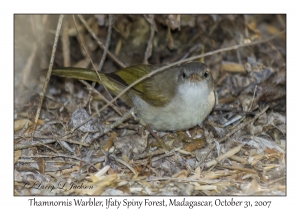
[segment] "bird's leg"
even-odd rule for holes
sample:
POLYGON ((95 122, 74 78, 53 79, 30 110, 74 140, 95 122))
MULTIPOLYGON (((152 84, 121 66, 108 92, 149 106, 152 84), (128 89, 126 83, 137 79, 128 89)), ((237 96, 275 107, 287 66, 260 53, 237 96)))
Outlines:
MULTIPOLYGON (((131 112, 132 115, 135 120, 140 122, 141 125, 154 137, 159 145, 160 146, 165 150, 170 151, 171 149, 170 147, 165 144, 165 142, 158 137, 150 126, 144 123, 141 119, 136 117, 135 114, 135 112, 131 112)), ((146 144, 149 145, 149 143, 146 144)))
POLYGON ((171 149, 170 147, 166 145, 164 141, 157 136, 149 125, 146 125, 144 126, 147 130, 156 140, 159 145, 160 146, 165 150, 170 151, 171 149))
POLYGON ((134 115, 135 109, 133 108, 126 113, 120 118, 117 121, 110 125, 106 126, 104 131, 103 134, 106 133, 107 133, 114 128, 118 126, 122 123, 129 118, 130 118, 131 114, 134 118, 134 115))

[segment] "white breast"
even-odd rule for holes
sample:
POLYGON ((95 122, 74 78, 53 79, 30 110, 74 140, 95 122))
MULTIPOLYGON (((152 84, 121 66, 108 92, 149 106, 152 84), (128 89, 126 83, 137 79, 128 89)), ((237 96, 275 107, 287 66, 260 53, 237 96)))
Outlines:
POLYGON ((179 93, 178 102, 178 104, 181 100, 181 103, 185 105, 177 108, 181 111, 180 112, 184 113, 182 117, 178 117, 182 119, 183 124, 184 124, 188 125, 190 121, 190 125, 188 128, 195 126, 197 124, 202 122, 211 111, 213 107, 215 102, 215 98, 213 90, 209 89, 206 83, 204 82, 200 82, 202 83, 186 83, 182 85, 181 85, 179 93))
POLYGON ((138 104, 138 117, 140 117, 143 123, 147 124, 155 130, 182 130, 190 128, 202 122, 210 112, 214 106, 215 98, 213 90, 209 90, 206 82, 196 83, 191 83, 187 82, 178 87, 179 90, 173 100, 169 104, 164 107, 154 107, 143 101, 142 99, 138 98, 134 102, 138 104))

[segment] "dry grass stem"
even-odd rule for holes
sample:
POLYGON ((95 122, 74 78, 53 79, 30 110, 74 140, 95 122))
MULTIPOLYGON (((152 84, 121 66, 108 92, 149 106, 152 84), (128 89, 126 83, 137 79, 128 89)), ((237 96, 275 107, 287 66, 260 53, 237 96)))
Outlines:
POLYGON ((114 155, 111 155, 112 159, 113 158, 118 162, 122 164, 132 171, 136 176, 137 174, 137 173, 129 164, 122 160, 118 158, 114 155))
POLYGON ((60 15, 59 20, 57 26, 54 43, 53 42, 53 47, 51 57, 47 74, 44 84, 42 92, 40 96, 40 103, 39 103, 35 119, 34 124, 33 130, 34 130, 32 134, 32 138, 33 138, 37 125, 37 124, 41 110, 42 105, 45 95, 49 81, 51 76, 53 63, 54 63, 54 60, 56 49, 59 36, 62 23, 64 15, 60 15))
POLYGON ((150 26, 150 36, 148 41, 147 46, 144 57, 144 61, 143 62, 144 64, 148 64, 148 59, 151 57, 152 53, 153 44, 152 44, 155 32, 157 30, 156 27, 154 19, 154 15, 153 14, 151 15, 146 15, 144 16, 147 21, 149 22, 150 26))
POLYGON ((103 53, 98 67, 98 71, 100 72, 103 66, 104 62, 106 58, 107 52, 110 44, 112 29, 113 22, 114 20, 114 16, 110 14, 109 16, 109 20, 108 35, 107 35, 105 47, 103 53))
POLYGON ((205 165, 206 167, 210 167, 220 162, 225 158, 228 158, 232 156, 233 155, 234 155, 240 151, 243 146, 244 145, 240 145, 232 149, 221 155, 217 158, 206 163, 205 165))
POLYGON ((68 32, 69 25, 67 21, 63 21, 65 22, 62 25, 62 30, 61 37, 62 47, 64 63, 64 66, 71 66, 70 51, 70 44, 68 32))

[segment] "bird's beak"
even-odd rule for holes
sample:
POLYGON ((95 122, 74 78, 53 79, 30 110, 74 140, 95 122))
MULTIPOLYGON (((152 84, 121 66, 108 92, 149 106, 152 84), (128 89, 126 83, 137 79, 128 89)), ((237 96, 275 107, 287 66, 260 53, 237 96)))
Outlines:
POLYGON ((196 74, 192 74, 189 79, 190 79, 191 82, 198 82, 202 80, 201 76, 199 74, 195 73, 196 74))

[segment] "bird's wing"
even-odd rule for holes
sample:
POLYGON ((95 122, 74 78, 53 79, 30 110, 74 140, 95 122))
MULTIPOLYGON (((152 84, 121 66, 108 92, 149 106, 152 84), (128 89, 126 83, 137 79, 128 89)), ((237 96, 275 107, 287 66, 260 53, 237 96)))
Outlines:
MULTIPOLYGON (((164 71, 147 78, 141 82, 136 85, 132 87, 131 91, 137 95, 148 103, 153 106, 164 106, 170 102, 170 100, 175 94, 174 83, 171 87, 171 84, 167 85, 165 84, 169 83, 173 83, 176 81, 171 78, 167 78, 165 71, 164 71)), ((136 65, 138 66, 127 67, 129 68, 122 69, 114 73, 106 74, 107 77, 120 85, 127 86, 131 84, 138 79, 146 75, 152 71, 163 66, 161 65, 136 65)))

